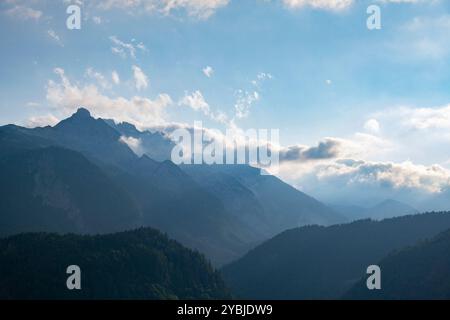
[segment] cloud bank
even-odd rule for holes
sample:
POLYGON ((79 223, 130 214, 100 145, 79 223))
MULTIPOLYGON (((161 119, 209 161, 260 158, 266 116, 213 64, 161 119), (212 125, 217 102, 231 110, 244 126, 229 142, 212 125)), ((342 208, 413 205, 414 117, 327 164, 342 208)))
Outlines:
POLYGON ((59 81, 50 80, 47 85, 47 90, 46 97, 53 107, 56 112, 60 112, 65 116, 69 115, 75 111, 79 106, 87 106, 95 116, 105 118, 111 118, 118 121, 124 121, 132 123, 141 128, 147 128, 164 124, 165 122, 164 117, 165 109, 172 104, 172 98, 167 94, 159 94, 156 99, 152 100, 141 96, 134 96, 129 99, 122 97, 109 97, 101 93, 97 86, 93 85, 80 85, 72 83, 65 74, 64 70, 57 67, 54 71, 59 77, 59 81))

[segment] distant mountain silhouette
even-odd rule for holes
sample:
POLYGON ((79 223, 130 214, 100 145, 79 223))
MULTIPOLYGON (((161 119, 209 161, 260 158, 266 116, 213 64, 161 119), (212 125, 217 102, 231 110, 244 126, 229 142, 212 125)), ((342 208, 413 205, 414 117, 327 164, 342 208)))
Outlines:
POLYGON ((407 215, 416 214, 420 212, 411 206, 396 200, 391 199, 387 199, 379 203, 372 207, 366 208, 360 206, 344 205, 335 205, 331 207, 352 221, 360 219, 370 218, 372 219, 379 220, 407 215))
POLYGON ((378 220, 395 217, 416 214, 420 212, 413 207, 399 201, 388 199, 384 201, 369 209, 366 213, 367 217, 378 220))
POLYGON ((430 207, 435 209, 433 210, 438 210, 445 211, 450 210, 450 188, 447 187, 446 189, 442 190, 442 192, 434 194, 431 198, 425 201, 421 204, 421 207, 429 208, 430 207))
POLYGON ((148 228, 100 236, 91 236, 44 234, 23 234, 0 240, 0 299, 229 299, 231 296, 218 272, 214 270, 204 257, 198 253, 185 248, 175 241, 170 240, 159 232, 148 228), (81 290, 68 290, 66 286, 66 268, 74 263, 81 268, 81 290))
POLYGON ((288 230, 265 242, 251 251, 240 259, 223 268, 224 277, 236 296, 251 299, 335 299, 339 298, 365 275, 368 266, 377 263, 390 252, 416 243, 421 240, 434 236, 440 232, 450 228, 450 213, 429 213, 419 215, 407 216, 380 221, 362 220, 348 224, 326 227, 312 226, 288 230))
POLYGON ((343 297, 347 299, 386 299, 397 300, 434 299, 432 300, 450 299, 450 231, 446 231, 430 240, 424 241, 419 244, 401 250, 393 253, 382 260, 379 264, 381 271, 381 290, 368 290, 366 284, 366 277, 362 279, 351 289, 343 297))

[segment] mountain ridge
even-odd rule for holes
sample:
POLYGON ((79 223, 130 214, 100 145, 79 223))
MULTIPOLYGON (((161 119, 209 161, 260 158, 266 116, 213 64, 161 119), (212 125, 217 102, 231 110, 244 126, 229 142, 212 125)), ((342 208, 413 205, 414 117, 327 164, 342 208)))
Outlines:
POLYGON ((220 275, 201 254, 185 247, 156 230, 149 228, 141 228, 135 230, 111 234, 93 236, 68 234, 60 235, 45 233, 31 233, 16 235, 0 240, 0 299, 110 299, 230 299, 231 295, 221 279, 220 275), (67 277, 66 268, 74 263, 81 268, 81 290, 68 290, 65 284, 67 277))
POLYGON ((365 275, 366 269, 369 265, 377 264, 380 260, 393 251, 434 236, 439 233, 450 228, 450 212, 413 215, 376 221, 368 219, 356 221, 351 223, 326 227, 320 226, 308 226, 288 230, 278 235, 249 251, 246 255, 222 268, 223 275, 227 284, 239 298, 250 299, 338 299, 365 275))

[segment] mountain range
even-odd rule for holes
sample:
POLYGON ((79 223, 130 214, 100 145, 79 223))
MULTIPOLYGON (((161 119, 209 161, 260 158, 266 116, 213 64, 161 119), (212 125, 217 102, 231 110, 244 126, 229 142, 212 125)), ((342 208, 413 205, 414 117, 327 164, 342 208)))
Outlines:
POLYGON ((345 220, 342 216, 323 204, 286 184, 274 176, 262 176, 258 169, 248 166, 177 166, 167 159, 173 143, 162 133, 137 130, 133 125, 126 123, 117 124, 113 121, 93 118, 87 109, 81 108, 74 114, 53 127, 34 128, 30 129, 12 125, 0 127, 0 159, 2 163, 0 187, 9 200, 1 203, 0 234, 5 235, 33 231, 91 233, 104 233, 128 230, 133 227, 150 226, 159 229, 188 247, 200 250, 217 266, 238 258, 250 248, 289 227, 311 224, 328 225, 345 220), (137 155, 124 140, 130 138, 139 139, 145 151, 137 155))
MULTIPOLYGON (((174 145, 167 133, 155 131, 143 131, 128 123, 117 123, 108 119, 95 119, 87 109, 80 108, 76 113, 52 127, 27 128, 14 125, 0 127, 0 252, 0 299, 30 298, 101 299, 131 298, 156 299, 218 299, 236 297, 252 299, 392 299, 449 298, 449 284, 450 212, 433 212, 422 214, 408 204, 388 199, 372 207, 348 206, 328 206, 273 176, 261 174, 260 169, 247 165, 176 165, 170 161, 170 153, 174 145), (79 293, 66 290, 55 276, 64 273, 63 267, 76 262, 80 264, 87 279, 85 290, 79 293), (365 286, 366 267, 373 264, 381 265, 383 290, 369 292, 365 286)), ((448 191, 436 196, 436 205, 446 209, 448 191)))
POLYGON ((391 199, 387 199, 379 203, 374 206, 366 208, 361 206, 351 205, 330 205, 333 209, 341 214, 351 221, 362 219, 370 218, 375 220, 379 220, 401 216, 416 214, 420 212, 411 206, 402 202, 395 200, 391 199))

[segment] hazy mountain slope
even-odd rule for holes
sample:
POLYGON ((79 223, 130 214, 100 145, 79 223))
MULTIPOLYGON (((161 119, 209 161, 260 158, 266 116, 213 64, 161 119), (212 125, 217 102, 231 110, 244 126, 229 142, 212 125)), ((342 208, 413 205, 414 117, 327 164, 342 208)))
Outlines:
POLYGON ((193 179, 168 160, 160 163, 147 157, 137 158, 125 144, 117 141, 122 135, 136 137, 147 143, 145 150, 150 148, 151 141, 157 140, 157 150, 172 148, 172 144, 160 134, 138 131, 130 124, 116 124, 100 119, 93 119, 85 109, 80 109, 77 113, 56 126, 58 141, 69 147, 74 148, 103 161, 102 149, 98 150, 90 142, 84 147, 83 142, 88 139, 85 132, 100 132, 98 142, 105 146, 105 152, 108 156, 108 163, 117 165, 121 170, 110 168, 109 172, 124 171, 127 173, 114 175, 120 179, 115 182, 126 185, 141 207, 144 225, 151 225, 169 233, 173 237, 187 245, 202 250, 217 263, 229 262, 246 252, 252 245, 288 228, 306 224, 330 224, 343 220, 324 205, 293 188, 274 177, 260 176, 259 170, 246 166, 215 166, 216 173, 222 176, 216 181, 221 185, 229 185, 225 188, 212 189, 210 184, 204 184, 202 179, 193 179), (234 186, 242 190, 247 189, 246 193, 240 193, 240 204, 236 205, 236 191, 231 196, 226 190, 230 186, 231 180, 235 180, 234 186), (120 176, 127 178, 122 182, 120 176), (173 224, 177 220, 181 224, 173 224))
POLYGON ((218 198, 220 198, 224 204, 226 210, 244 224, 255 230, 255 241, 265 240, 273 235, 273 231, 265 209, 252 191, 245 186, 236 178, 231 175, 216 169, 214 167, 205 165, 185 165, 181 168, 186 172, 198 183, 218 198))
POLYGON ((366 208, 358 206, 335 205, 331 207, 341 214, 346 217, 351 221, 368 218, 379 220, 389 218, 415 214, 419 213, 419 211, 411 206, 399 201, 391 199, 387 199, 379 203, 372 207, 366 208))
POLYGON ((356 205, 338 204, 329 204, 329 205, 332 209, 348 219, 349 221, 353 221, 360 220, 366 218, 365 215, 367 208, 360 206, 356 205))
POLYGON ((450 213, 429 213, 384 220, 379 222, 368 220, 359 221, 348 224, 325 227, 304 227, 286 231, 259 246, 237 261, 227 266, 223 270, 225 279, 236 295, 246 298, 257 299, 319 299, 338 298, 365 274, 367 266, 375 264, 390 252, 395 249, 414 244, 421 239, 431 237, 446 229, 450 228, 450 213))
MULTIPOLYGON (((222 201, 200 186, 189 176, 178 167, 169 161, 157 162, 146 156, 137 157, 126 144, 120 141, 121 134, 101 119, 93 119, 87 110, 81 109, 71 117, 52 127, 29 129, 16 127, 12 130, 2 127, 0 133, 5 131, 9 133, 2 140, 6 146, 14 145, 16 140, 29 140, 30 148, 42 146, 36 141, 44 141, 50 145, 64 146, 78 151, 95 163, 114 185, 120 186, 128 198, 122 205, 130 204, 130 210, 122 210, 122 212, 136 212, 135 208, 139 208, 139 220, 126 221, 116 225, 114 230, 127 230, 130 226, 141 225, 152 226, 160 229, 189 247, 201 250, 217 264, 228 262, 243 254, 259 239, 253 230, 225 211, 222 201)), ((68 231, 64 229, 58 230, 49 219, 38 223, 47 226, 53 231, 68 231)), ((20 198, 19 189, 15 189, 15 193, 10 193, 12 199, 20 198)), ((52 185, 54 193, 61 192, 61 186, 52 185)), ((32 194, 23 194, 24 199, 32 198, 32 194)), ((90 178, 86 177, 85 184, 90 186, 90 178)), ((88 229, 92 232, 100 232, 102 229, 88 229)), ((71 171, 71 166, 67 162, 66 169, 71 171)), ((91 202, 86 202, 86 211, 91 202)), ((65 190, 68 197, 71 190, 65 190)), ((117 207, 124 209, 123 205, 117 207)), ((43 210, 40 206, 38 212, 43 210)), ((93 189, 92 196, 96 193, 93 189)), ((1 144, 0 150, 4 150, 1 144)), ((24 212, 33 213, 29 210, 24 212)))
POLYGON ((41 149, 29 150, 15 153, 0 159, 0 189, 2 201, 0 203, 0 235, 34 231, 73 232, 84 233, 102 233, 122 230, 136 226, 139 220, 139 213, 134 203, 126 191, 114 183, 96 166, 91 163, 83 156, 77 152, 57 147, 50 147, 41 149))
MULTIPOLYGON (((253 227, 259 238, 263 239, 292 227, 310 224, 316 224, 327 225, 345 221, 346 219, 321 203, 274 177, 260 175, 259 170, 246 165, 182 165, 181 168, 187 173, 200 185, 212 193, 223 202, 227 211, 237 217, 244 223, 253 227)), ((125 136, 140 139, 141 145, 140 149, 152 159, 169 159, 174 143, 161 133, 157 132, 153 133, 148 131, 141 132, 132 125, 127 123, 116 124, 112 121, 107 121, 111 126, 119 131, 125 136)))
POLYGON ((222 299, 231 297, 219 275, 201 255, 183 247, 155 230, 146 228, 122 233, 98 236, 90 236, 43 234, 24 234, 0 240, 0 299, 206 299, 222 299), (66 287, 66 268, 73 263, 81 267, 81 290, 70 291, 66 287))
POLYGON ((436 211, 440 210, 445 211, 450 210, 450 188, 445 188, 441 193, 437 193, 435 194, 429 199, 423 202, 420 207, 431 208, 436 211))
POLYGON ((382 219, 389 218, 406 215, 410 215, 419 213, 420 212, 413 207, 399 201, 388 199, 384 201, 371 208, 366 211, 366 217, 374 219, 382 219))
POLYGON ((39 148, 46 147, 54 145, 54 142, 44 138, 39 137, 33 134, 33 130, 13 125, 0 126, 0 158, 9 155, 26 150, 31 150, 39 148))
POLYGON ((381 290, 367 290, 366 283, 366 278, 361 279, 344 297, 347 299, 441 299, 450 300, 450 231, 446 231, 432 239, 394 253, 385 258, 379 263, 381 270, 381 290))
POLYGON ((221 265, 239 257, 247 251, 257 239, 253 230, 225 211, 223 203, 211 193, 202 188, 193 180, 170 161, 158 163, 143 155, 127 172, 116 170, 112 178, 128 190, 139 205, 142 213, 142 225, 149 225, 168 233, 173 238, 192 248, 196 248, 207 255, 216 264, 221 265))
POLYGON ((346 219, 322 203, 300 191, 285 183, 276 177, 269 175, 261 175, 259 169, 244 165, 230 165, 226 166, 215 166, 215 169, 234 177, 250 190, 251 190, 265 210, 271 226, 272 232, 277 233, 296 226, 310 225, 312 224, 327 225, 344 222, 346 219))

